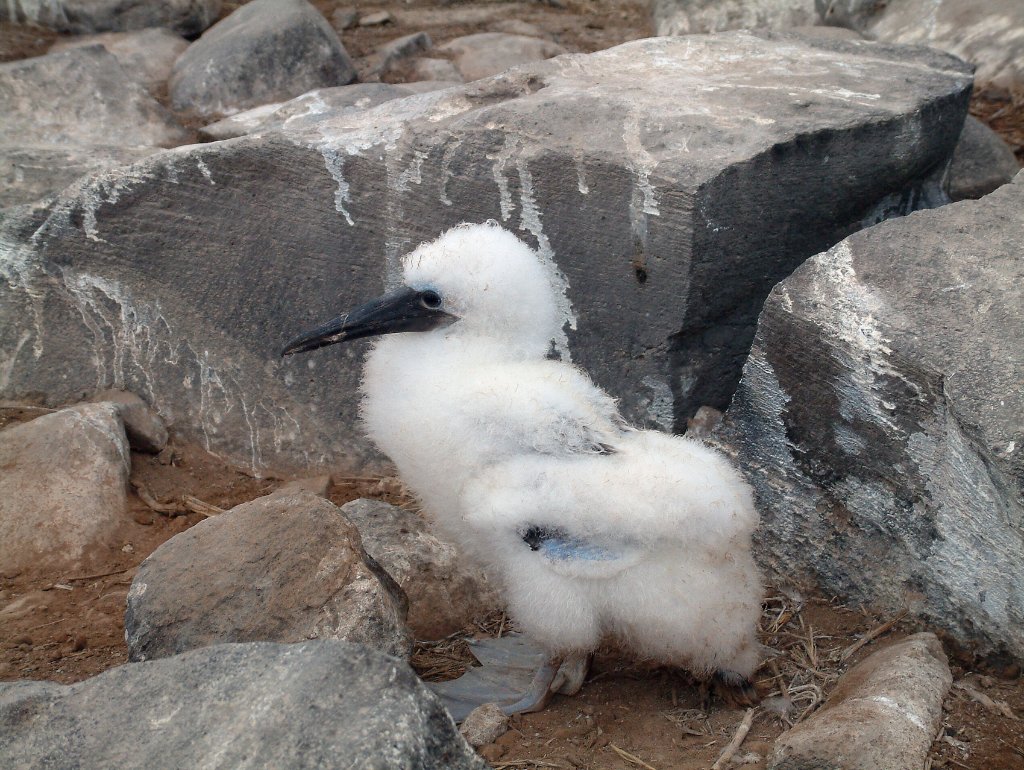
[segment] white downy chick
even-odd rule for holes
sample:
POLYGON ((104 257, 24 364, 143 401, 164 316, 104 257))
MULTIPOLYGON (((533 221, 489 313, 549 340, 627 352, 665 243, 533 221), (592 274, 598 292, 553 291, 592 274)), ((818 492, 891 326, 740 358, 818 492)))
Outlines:
POLYGON ((526 634, 564 666, 556 680, 557 664, 547 667, 531 692, 507 708, 510 712, 540 707, 551 690, 574 691, 584 679, 587 657, 604 637, 614 637, 642 657, 687 668, 701 677, 716 676, 748 697, 754 693, 748 681, 759 661, 756 627, 762 593, 749 542, 758 520, 749 487, 720 453, 684 437, 628 427, 613 401, 576 366, 546 358, 561 323, 551 277, 535 253, 511 233, 492 223, 457 227, 410 253, 403 262, 403 287, 295 339, 284 353, 309 350, 336 342, 380 334, 365 364, 362 415, 371 438, 389 457, 442 531, 500 582, 511 613, 526 634))

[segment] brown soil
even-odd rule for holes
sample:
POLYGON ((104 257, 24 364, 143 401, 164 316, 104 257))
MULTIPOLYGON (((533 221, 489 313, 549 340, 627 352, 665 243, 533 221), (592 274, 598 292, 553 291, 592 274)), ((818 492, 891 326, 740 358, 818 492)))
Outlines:
MULTIPOLYGON (((211 515, 274 490, 283 479, 255 479, 196 446, 178 443, 158 456, 133 453, 131 509, 123 524, 120 548, 94 554, 94 566, 84 575, 49 569, 44 562, 35 572, 0 576, 0 680, 39 679, 73 684, 127 661, 123 624, 124 601, 137 565, 164 541, 211 515), (154 508, 186 511, 179 516, 155 513, 154 508)), ((544 712, 514 718, 511 731, 480 751, 496 768, 707 769, 729 743, 745 713, 713 698, 706 709, 700 687, 683 673, 636 663, 612 648, 600 651, 586 685, 576 697, 556 697, 544 712)), ((771 591, 762 619, 762 642, 777 655, 759 671, 757 686, 765 701, 755 714, 753 726, 738 754, 761 768, 773 742, 789 724, 807 718, 827 696, 842 672, 878 647, 922 628, 909 620, 899 622, 841 662, 841 653, 888 620, 844 607, 820 597, 803 598, 771 591)), ((965 663, 953 666, 956 684, 947 700, 944 727, 933 746, 930 767, 1008 770, 1024 766, 1024 722, 1024 683, 1018 678, 1001 678, 965 663)), ((458 676, 473 661, 463 640, 471 636, 504 634, 512 624, 497 613, 445 641, 419 643, 412 664, 425 679, 435 681, 458 676)), ((395 479, 368 477, 334 478, 329 497, 338 505, 359 497, 377 497, 397 504, 412 505, 395 479)), ((35 418, 49 409, 0 406, 0 426, 35 418)), ((1000 675, 1019 676, 1019 667, 1001 669, 1000 675)))

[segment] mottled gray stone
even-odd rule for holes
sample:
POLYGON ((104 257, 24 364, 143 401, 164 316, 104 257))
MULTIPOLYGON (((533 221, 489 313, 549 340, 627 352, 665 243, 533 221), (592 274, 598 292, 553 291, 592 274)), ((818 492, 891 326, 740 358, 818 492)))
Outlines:
POLYGON ((103 768, 146 770, 153 768, 336 768, 432 770, 486 770, 486 766, 466 745, 440 702, 403 662, 361 646, 338 641, 316 641, 290 645, 260 643, 219 645, 156 661, 123 665, 70 687, 47 682, 0 682, 0 765, 9 770, 103 768))
POLYGON ((252 0, 213 26, 176 61, 169 86, 171 102, 176 109, 202 116, 222 116, 260 105, 292 98, 315 88, 345 85, 355 79, 355 69, 336 33, 324 17, 306 0, 252 0))
POLYGON ((412 642, 405 624, 408 603, 400 587, 364 552, 357 529, 333 504, 307 491, 289 495, 263 497, 206 520, 165 542, 139 566, 128 595, 124 629, 131 661, 165 657, 199 647, 230 642, 268 641, 295 642, 311 639, 340 639, 366 645, 398 657, 408 657, 412 642))
POLYGON ((472 711, 460 725, 459 730, 470 746, 477 748, 492 743, 509 730, 510 718, 497 704, 492 703, 481 705, 472 711))
POLYGON ((953 680, 941 644, 932 633, 919 633, 876 652, 844 674, 824 705, 808 719, 781 736, 776 742, 769 764, 770 770, 918 770, 924 766, 929 749, 942 722, 942 704, 953 680))
POLYGON ((738 29, 768 28, 780 30, 792 30, 796 27, 815 24, 818 20, 814 0, 652 0, 653 27, 656 35, 680 35, 717 32, 738 29))
POLYGON ((129 392, 111 389, 99 392, 92 397, 91 402, 111 404, 115 407, 122 421, 131 448, 140 452, 157 453, 163 450, 168 441, 168 432, 160 417, 137 395, 129 392))
POLYGON ((69 189, 45 211, 9 217, 0 225, 0 350, 6 360, 0 394, 13 399, 37 392, 60 404, 103 386, 140 392, 180 434, 259 472, 291 473, 325 464, 349 470, 380 461, 363 435, 356 418, 362 343, 280 360, 281 345, 296 333, 380 293, 396 275, 401 255, 459 222, 495 219, 533 244, 559 281, 563 331, 556 348, 592 373, 633 422, 680 430, 699 405, 725 408, 738 381, 762 302, 772 286, 802 262, 861 226, 944 198, 936 190, 962 125, 972 76, 962 63, 941 53, 867 43, 742 33, 638 41, 590 55, 557 57, 490 80, 390 101, 368 110, 305 110, 275 131, 163 153, 69 189))
POLYGON ((906 606, 980 652, 1006 650, 1020 658, 1024 651, 1024 461, 1024 261, 1024 173, 990 195, 884 223, 856 234, 807 262, 773 290, 761 314, 753 347, 721 434, 734 451, 756 491, 763 521, 755 537, 757 549, 777 580, 812 583, 854 605, 864 603, 892 613, 906 606))
POLYGON ((183 35, 198 35, 218 18, 222 0, 6 0, 0 7, 0 20, 32 23, 78 34, 86 34, 100 32, 137 30, 152 27, 167 27, 183 35))
POLYGON ((0 113, 3 117, 4 132, 0 137, 0 172, 5 182, 0 193, 0 207, 29 202, 59 191, 85 173, 93 173, 133 161, 188 140, 189 135, 146 90, 123 70, 114 56, 98 45, 0 64, 0 113))
POLYGON ((361 499, 345 504, 340 510, 358 529, 367 553, 387 571, 405 591, 409 599, 408 625, 418 639, 440 639, 460 630, 487 612, 501 606, 500 597, 481 571, 470 564, 459 554, 455 546, 432 535, 423 519, 414 513, 380 501, 361 499))
POLYGON ((1006 96, 1024 94, 1024 4, 1018 0, 988 0, 982 3, 969 0, 902 0, 898 3, 881 0, 815 0, 817 10, 824 23, 853 28, 870 38, 897 44, 930 46, 953 54, 976 66, 976 80, 979 88, 991 92, 1001 92, 1006 96))
POLYGON ((429 35, 425 32, 419 32, 392 40, 382 46, 375 52, 371 66, 372 74, 379 77, 406 66, 411 58, 430 49, 433 44, 429 35))
POLYGON ((164 28, 151 28, 138 31, 105 33, 59 39, 50 49, 50 54, 96 44, 102 45, 113 55, 126 73, 135 78, 151 93, 160 96, 165 90, 174 62, 188 48, 188 42, 178 34, 164 28))
POLYGON ((494 75, 516 66, 543 60, 566 53, 566 49, 551 41, 528 36, 494 32, 475 34, 456 38, 434 50, 451 55, 455 66, 465 81, 471 81, 494 75))
POLYGON ((5 571, 14 572, 42 567, 47 570, 80 569, 109 555, 108 549, 120 546, 116 534, 126 521, 127 481, 130 469, 129 448, 117 409, 109 404, 87 404, 63 410, 0 430, 0 563, 5 571))
POLYGON ((986 125, 969 114, 954 153, 948 179, 949 197, 954 201, 980 198, 1012 180, 1015 175, 1020 172, 1021 167, 1010 147, 993 131, 986 125))

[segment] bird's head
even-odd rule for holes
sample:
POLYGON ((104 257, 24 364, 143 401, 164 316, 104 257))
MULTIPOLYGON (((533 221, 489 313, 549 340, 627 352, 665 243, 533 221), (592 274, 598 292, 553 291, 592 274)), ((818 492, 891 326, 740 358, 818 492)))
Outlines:
POLYGON ((413 332, 442 334, 448 337, 479 338, 508 345, 527 355, 544 355, 558 331, 557 307, 551 279, 535 252, 511 233, 493 223, 456 226, 433 241, 420 246, 403 259, 403 285, 396 290, 360 306, 296 337, 285 346, 282 355, 308 351, 340 342, 391 333, 413 332))

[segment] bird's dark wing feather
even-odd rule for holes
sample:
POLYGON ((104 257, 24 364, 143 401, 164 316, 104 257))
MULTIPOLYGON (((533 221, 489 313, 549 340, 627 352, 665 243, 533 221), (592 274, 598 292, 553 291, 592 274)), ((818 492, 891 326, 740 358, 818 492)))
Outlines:
POLYGON ((561 527, 530 525, 519 531, 525 545, 535 552, 555 571, 567 576, 580 577, 586 576, 597 577, 603 573, 614 574, 638 561, 639 552, 636 547, 626 542, 608 543, 597 543, 572 534, 561 527))

